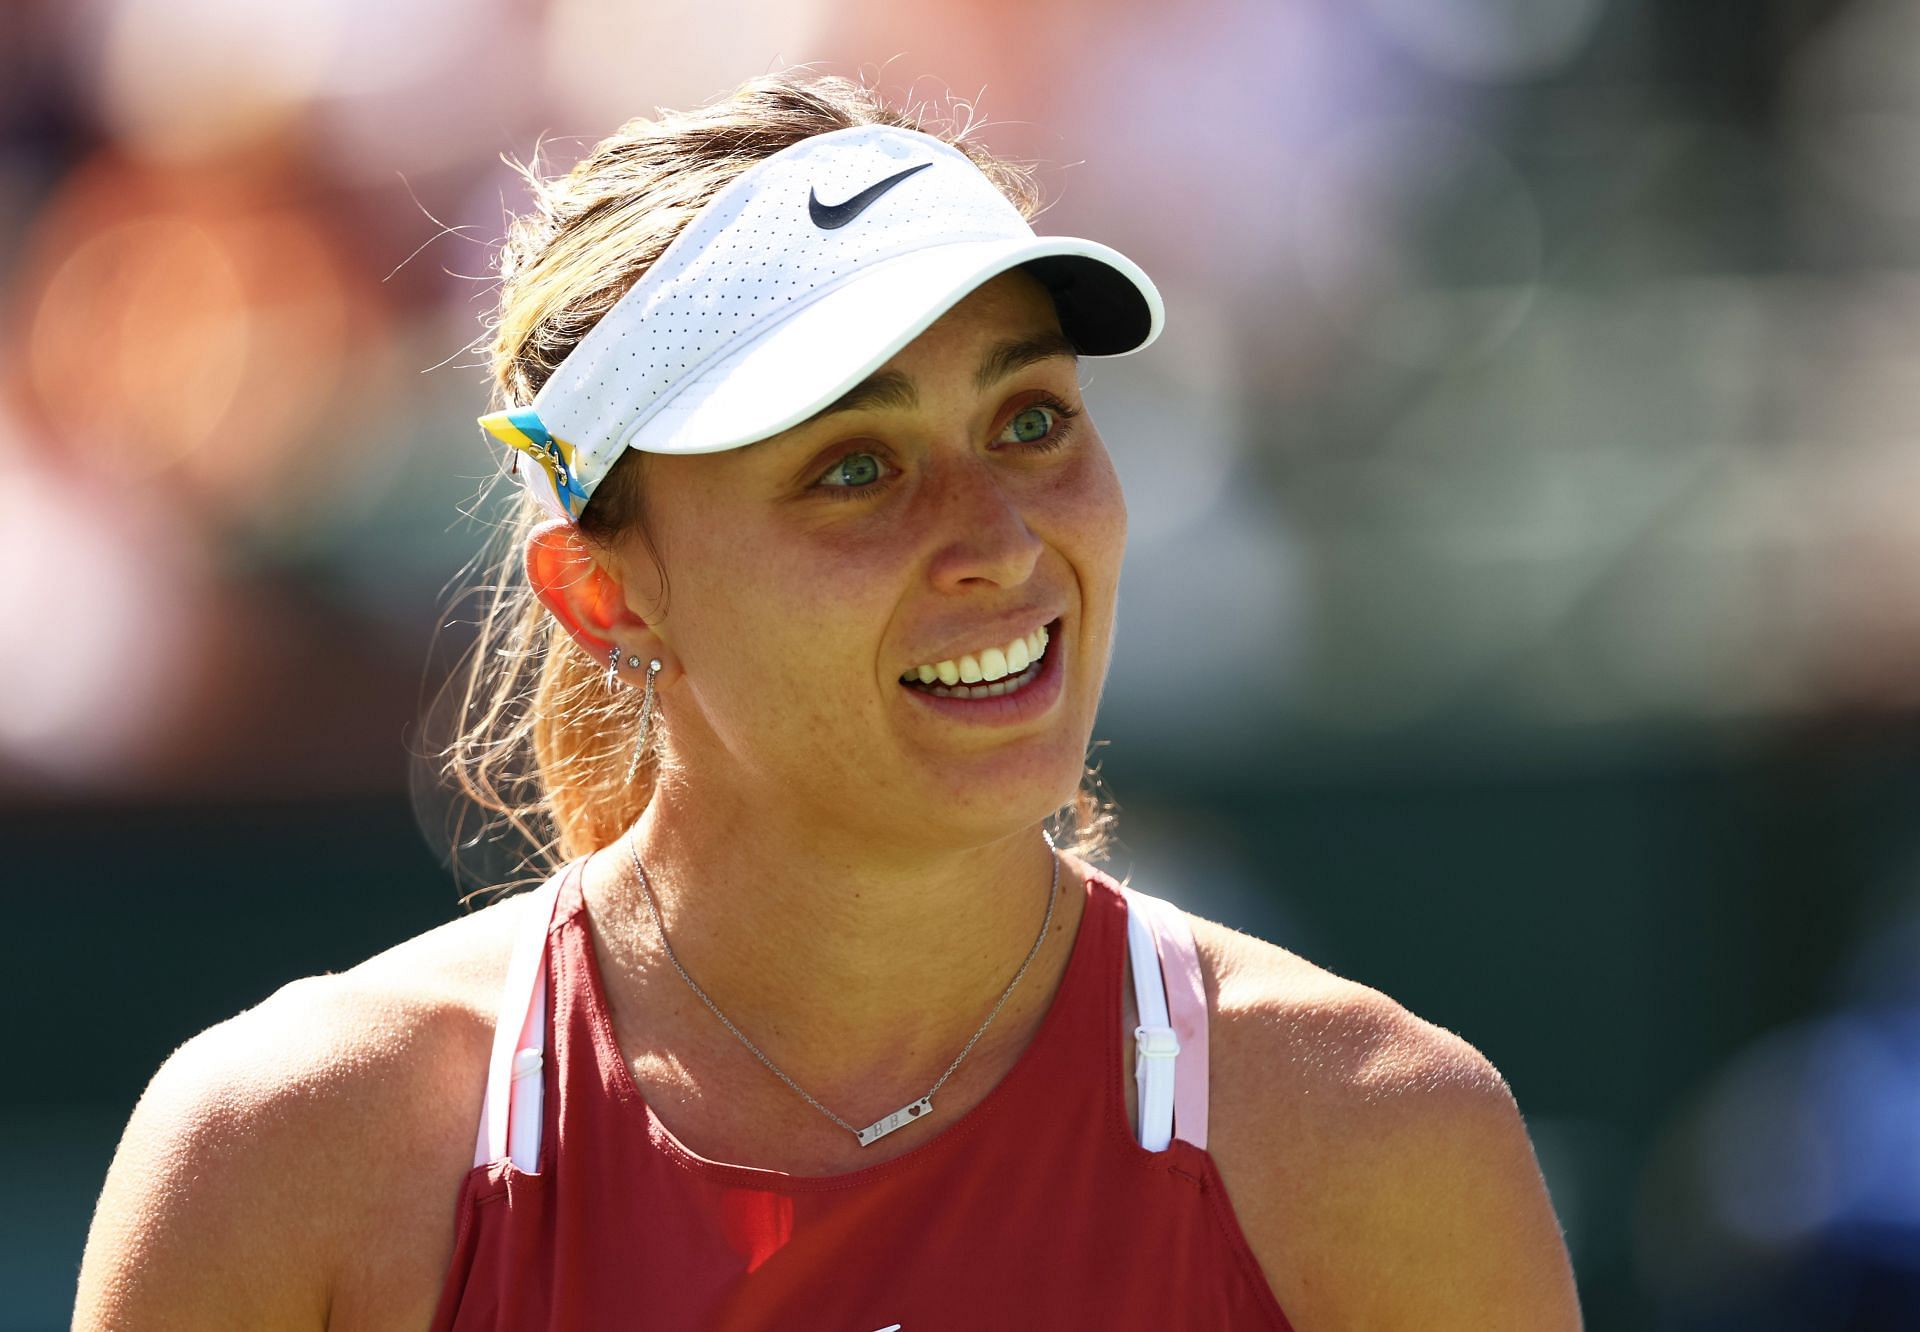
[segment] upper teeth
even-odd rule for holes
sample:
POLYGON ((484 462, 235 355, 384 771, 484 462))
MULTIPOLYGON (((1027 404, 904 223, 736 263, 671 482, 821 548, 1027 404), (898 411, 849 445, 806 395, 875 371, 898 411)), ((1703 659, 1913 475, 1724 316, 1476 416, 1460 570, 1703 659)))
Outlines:
POLYGON ((903 674, 902 681, 916 680, 929 684, 938 681, 943 684, 991 682, 1023 670, 1043 655, 1050 638, 1044 625, 1043 627, 1001 646, 931 664, 922 664, 903 674))

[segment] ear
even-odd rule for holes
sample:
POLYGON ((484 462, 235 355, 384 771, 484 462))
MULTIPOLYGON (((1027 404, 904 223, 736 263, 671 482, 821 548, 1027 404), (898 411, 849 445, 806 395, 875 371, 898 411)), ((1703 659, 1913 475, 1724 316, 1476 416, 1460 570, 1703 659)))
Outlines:
POLYGON ((627 605, 623 586, 590 553, 573 522, 556 518, 535 528, 529 535, 525 553, 525 573, 530 587, 589 657, 605 666, 616 643, 621 648, 620 674, 629 674, 628 657, 638 657, 642 673, 648 660, 658 658, 664 666, 658 683, 673 667, 663 639, 627 605))

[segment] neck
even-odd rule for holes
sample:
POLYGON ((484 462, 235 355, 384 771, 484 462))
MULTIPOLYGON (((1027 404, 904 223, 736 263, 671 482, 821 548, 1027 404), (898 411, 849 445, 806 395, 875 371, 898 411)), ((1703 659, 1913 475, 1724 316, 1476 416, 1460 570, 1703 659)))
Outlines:
POLYGON ((667 786, 626 837, 596 855, 588 876, 589 907, 618 972, 606 978, 635 1012, 688 1012, 693 1028, 752 1063, 752 1054, 708 1012, 667 956, 647 905, 628 845, 636 846, 672 955, 727 1018, 800 1086, 849 1117, 872 1103, 916 1097, 946 1070, 994 1008, 1031 951, 1032 962, 961 1068, 979 1075, 1016 1056, 1052 1001, 1084 906, 1083 868, 1063 858, 1047 936, 1034 948, 1048 910, 1054 858, 1037 826, 985 845, 960 849, 873 847, 873 840, 783 821, 766 809, 726 811, 708 793, 698 802, 675 798, 667 786))

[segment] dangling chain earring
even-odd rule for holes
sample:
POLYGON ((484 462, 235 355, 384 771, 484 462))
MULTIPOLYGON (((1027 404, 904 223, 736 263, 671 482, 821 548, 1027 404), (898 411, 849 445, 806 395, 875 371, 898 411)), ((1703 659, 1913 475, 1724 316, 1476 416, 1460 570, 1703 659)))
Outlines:
MULTIPOLYGON (((662 667, 662 662, 656 658, 648 662, 639 726, 639 734, 625 779, 628 784, 632 782, 648 739, 655 699, 655 677, 662 667)), ((616 644, 611 653, 608 670, 609 688, 617 686, 620 651, 616 644)), ((629 656, 626 663, 629 667, 638 668, 641 660, 636 656, 629 656)))

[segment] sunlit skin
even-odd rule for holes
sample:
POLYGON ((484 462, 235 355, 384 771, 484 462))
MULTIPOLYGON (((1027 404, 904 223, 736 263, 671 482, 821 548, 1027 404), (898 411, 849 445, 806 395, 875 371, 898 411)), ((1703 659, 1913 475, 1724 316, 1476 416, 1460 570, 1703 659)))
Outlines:
MULTIPOLYGON (((923 1093, 978 1027, 1034 943, 1052 867, 1039 831, 1043 818, 1073 797, 1107 670, 1127 518, 1118 480, 1081 395, 1076 359, 1059 351, 978 387, 982 362, 1002 343, 1058 338, 1061 326, 1045 288, 1017 269, 980 286, 882 367, 912 381, 917 400, 829 413, 748 448, 645 460, 646 523, 669 582, 664 608, 658 569, 637 535, 612 550, 589 550, 567 524, 549 524, 528 543, 528 575, 544 601, 596 661, 618 643, 628 686, 644 681, 625 656, 662 661, 655 689, 685 781, 663 785, 636 833, 675 953, 715 1002, 789 1074, 839 1113, 863 1124, 923 1093), (898 682, 912 665, 1004 642, 1055 617, 1065 686, 1053 710, 1012 727, 975 727, 925 710, 898 682), (1079 415, 1028 410, 1055 400, 1079 415)), ((791 1095, 694 1000, 656 945, 624 846, 601 851, 588 865, 588 901, 615 965, 609 978, 617 1016, 646 1012, 669 1030, 665 1005, 699 1010, 689 1039, 716 1037, 748 1086, 785 1098, 829 1137, 852 1138, 791 1095)), ((1079 918, 1081 885, 1065 866, 1051 936, 990 1035, 1017 1034, 1052 994, 1079 918)), ((991 1073, 995 1046, 985 1039, 970 1060, 991 1073)))
MULTIPOLYGON (((651 525, 672 589, 663 614, 654 567, 639 536, 595 552, 563 523, 536 532, 526 551, 531 583, 597 663, 611 651, 662 659, 661 697, 685 778, 667 785, 636 826, 677 954, 727 1015, 803 1088, 858 1130, 926 1094, 962 1051, 1029 951, 1045 910, 1049 863, 1039 824, 1075 790, 1106 667, 1126 518, 1112 468, 1080 400, 1072 358, 1052 355, 977 387, 983 353, 1058 332, 1049 298, 1022 276, 984 286, 882 368, 908 376, 919 397, 814 421, 782 437, 718 455, 650 459, 651 525), (948 649, 1000 642, 1003 612, 1032 605, 1059 617, 1064 689, 1055 708, 991 731, 925 713, 897 681, 904 669, 948 649), (1046 394, 1081 412, 1061 449, 1027 447, 1052 421, 1007 428, 1046 394), (819 482, 879 478, 887 489, 867 501, 826 498, 819 482)), ((425 1327, 446 1282, 461 1188, 472 1177, 473 1131, 509 949, 525 918, 505 903, 440 927, 341 974, 306 978, 175 1052, 139 1104, 103 1190, 78 1285, 75 1327, 425 1327)), ((1191 917, 1208 1006, 1206 1150, 1223 1183, 1205 1223, 1217 1243, 1228 1205, 1269 1285, 1300 1327, 1579 1332, 1578 1294, 1554 1212, 1510 1088, 1478 1051, 1379 994, 1243 934, 1191 917)), ((1053 1004, 1086 903, 1080 866, 1062 873, 1058 912, 1024 979, 922 1116, 866 1148, 767 1071, 695 997, 661 951, 622 845, 587 859, 585 900, 615 1037, 651 1116, 686 1147, 712 1160, 803 1176, 845 1176, 923 1147, 1003 1084, 1053 1004)), ((1131 1138, 1140 1130, 1127 1034, 1139 1020, 1123 958, 1090 955, 1107 1002, 1107 1038, 1055 1057, 1105 1062, 1131 1138)), ((750 1246, 758 1256, 790 1236, 776 1210, 750 1246)))

